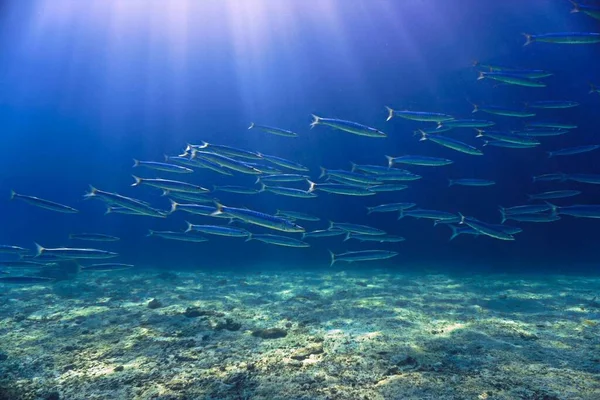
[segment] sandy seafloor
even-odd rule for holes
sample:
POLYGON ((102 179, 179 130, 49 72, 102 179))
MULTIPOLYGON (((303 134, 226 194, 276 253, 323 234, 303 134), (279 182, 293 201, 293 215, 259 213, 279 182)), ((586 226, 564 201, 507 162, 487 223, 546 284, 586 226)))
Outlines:
POLYGON ((368 272, 338 268, 310 272, 248 271, 243 273, 138 271, 81 274, 74 280, 34 286, 3 286, 0 291, 0 399, 271 399, 600 399, 600 276, 466 275, 411 273, 375 269, 368 272))

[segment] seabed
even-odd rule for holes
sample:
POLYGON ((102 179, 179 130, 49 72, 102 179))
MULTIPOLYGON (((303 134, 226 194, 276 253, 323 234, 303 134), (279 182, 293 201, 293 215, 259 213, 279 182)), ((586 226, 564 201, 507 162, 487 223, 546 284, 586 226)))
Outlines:
POLYGON ((247 271, 242 273, 176 272, 130 270, 116 273, 81 274, 74 280, 43 286, 3 286, 0 295, 0 399, 129 399, 181 400, 186 399, 254 399, 259 400, 378 399, 600 399, 600 277, 509 275, 450 275, 435 273, 402 273, 386 270, 333 269, 309 272, 247 271))

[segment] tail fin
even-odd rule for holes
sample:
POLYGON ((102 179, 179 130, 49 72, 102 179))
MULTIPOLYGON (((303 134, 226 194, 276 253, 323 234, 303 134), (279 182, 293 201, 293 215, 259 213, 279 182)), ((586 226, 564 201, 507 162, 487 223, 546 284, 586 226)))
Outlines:
POLYGON ((255 184, 260 183, 261 183, 261 179, 260 176, 257 176, 255 183, 255 184))
POLYGON ((388 116, 386 120, 386 121, 390 121, 393 118, 394 114, 394 110, 391 108, 387 106, 386 107, 386 108, 388 112, 388 116))
POLYGON ((479 106, 477 104, 471 103, 473 107, 472 113, 475 113, 479 111, 479 106))
POLYGON ((597 88, 596 87, 593 83, 590 82, 589 84, 590 86, 589 94, 594 94, 592 93, 598 92, 600 93, 599 89, 597 88))
POLYGON ((329 225, 328 230, 330 230, 334 229, 335 223, 333 221, 329 220, 328 223, 329 221, 329 225))
POLYGON ((306 237, 307 233, 305 232, 304 231, 301 235, 301 238, 303 241, 306 237))
POLYGON ((45 250, 45 248, 44 248, 37 243, 34 243, 36 247, 36 257, 42 255, 45 250))
POLYGON ((170 200, 171 208, 169 212, 169 214, 171 214, 177 210, 178 203, 171 199, 168 200, 170 200))
POLYGON ((193 224, 189 223, 191 222, 185 221, 187 225, 187 229, 183 232, 187 233, 191 232, 193 229, 193 224))
POLYGON ((580 9, 580 5, 576 2, 572 0, 569 1, 573 4, 573 9, 569 12, 572 13, 577 13, 581 11, 580 9))
POLYGON ((347 233, 344 239, 343 240, 344 242, 350 239, 351 239, 351 232, 347 232, 347 233))
POLYGON ((484 140, 484 144, 481 146, 488 146, 490 142, 488 140, 484 140))
MULTIPOLYGON (((196 147, 202 149, 209 147, 211 145, 207 142, 203 141, 200 142, 203 143, 199 146, 196 147)), ((190 149, 193 153, 194 148, 190 146, 192 148, 190 149)))
POLYGON ((336 261, 335 256, 335 254, 330 250, 328 250, 330 254, 331 259, 330 266, 330 267, 333 266, 336 261))
POLYGON ((217 201, 215 201, 216 211, 210 214, 212 216, 217 216, 223 214, 223 208, 224 206, 217 201))
POLYGON ((314 191, 316 187, 316 183, 311 181, 308 178, 307 181, 309 184, 310 185, 308 191, 306 192, 310 193, 314 192, 314 191))
POLYGON ((167 190, 163 189, 162 192, 161 197, 167 196, 171 193, 167 190))
POLYGON ((312 113, 313 120, 310 125, 311 130, 313 128, 320 123, 321 118, 313 114, 312 113))
POLYGON ((247 239, 244 241, 247 242, 253 240, 252 232, 251 234, 249 231, 247 239))
POLYGON ((465 222, 464 223, 465 219, 465 216, 461 213, 459 212, 458 214, 460 218, 460 220, 459 224, 464 224, 465 222))
POLYGON ((479 137, 483 137, 485 131, 482 129, 475 128, 475 129, 477 133, 476 137, 478 138, 479 137))
POLYGON ((10 199, 13 200, 16 196, 17 195, 15 191, 11 189, 10 194, 10 199))
POLYGON ((373 207, 366 207, 368 211, 367 210, 367 215, 371 214, 373 211, 373 207))
POLYGON ((448 179, 448 187, 450 187, 454 185, 454 180, 452 179, 448 179))
POLYGON ((131 186, 138 186, 142 184, 142 179, 133 175, 131 176, 133 177, 135 181, 131 186))
POLYGON ((526 46, 529 45, 535 41, 533 35, 525 33, 522 33, 522 34, 526 39, 526 41, 524 45, 522 46, 526 46))
POLYGON ((104 214, 105 215, 109 214, 113 212, 113 208, 109 206, 109 208, 108 206, 104 214))
POLYGON ((485 79, 485 73, 482 71, 480 71, 477 80, 480 80, 485 79))
POLYGON ((356 168, 357 168, 357 164, 353 162, 349 162, 351 163, 351 172, 355 172, 356 168))
POLYGON ((456 238, 460 233, 457 226, 450 224, 448 224, 449 228, 452 230, 452 234, 449 240, 450 241, 456 238))
POLYGON ((133 167, 138 167, 140 165, 140 161, 136 159, 133 159, 134 163, 133 167))
POLYGON ((253 129, 255 127, 255 123, 253 122, 251 122, 250 127, 249 125, 248 130, 253 129))
POLYGON ((326 175, 327 175, 327 171, 324 167, 320 166, 321 173, 320 174, 318 178, 319 179, 320 179, 326 175))
MULTIPOLYGON (((266 191, 267 186, 262 182, 260 182, 261 187, 258 192, 260 193, 266 191)), ((258 178, 257 181, 258 183, 258 178)))
POLYGON ((439 121, 437 126, 436 129, 442 129, 440 128, 444 127, 443 122, 439 121))
POLYGON ((506 217, 506 213, 504 208, 500 206, 499 209, 499 210, 501 214, 501 224, 505 223, 507 219, 506 217))
POLYGON ((166 154, 163 155, 164 157, 165 162, 169 162, 169 156, 166 154))
POLYGON ((394 162, 394 157, 392 157, 387 155, 385 156, 388 161, 388 168, 391 168, 393 166, 394 162))
POLYGON ((550 151, 548 151, 547 153, 546 151, 548 158, 552 158, 554 156, 554 152, 550 151))
POLYGON ((400 209, 399 212, 399 216, 398 214, 397 220, 403 219, 405 215, 404 210, 405 209, 400 209))
POLYGON ((420 129, 418 131, 421 135, 421 139, 420 137, 419 141, 423 141, 427 140, 427 133, 424 131, 420 129))
POLYGON ((150 229, 149 228, 149 233, 145 236, 148 236, 146 237, 153 236, 155 231, 154 231, 150 229))
POLYGON ((559 207, 554 204, 547 201, 546 200, 546 204, 551 207, 551 215, 553 216, 557 216, 558 214, 559 207))

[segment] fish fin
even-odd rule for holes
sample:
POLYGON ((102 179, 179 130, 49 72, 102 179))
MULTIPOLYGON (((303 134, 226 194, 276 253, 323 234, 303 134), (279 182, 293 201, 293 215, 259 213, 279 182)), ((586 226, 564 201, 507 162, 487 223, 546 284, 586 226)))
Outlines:
POLYGON ((437 126, 436 129, 441 129, 443 126, 443 122, 439 121, 437 126))
POLYGON ((147 231, 149 231, 147 235, 145 236, 150 237, 148 236, 153 236, 155 231, 154 231, 150 229, 147 231))
POLYGON ((308 190, 306 191, 309 193, 315 192, 314 191, 316 187, 316 183, 313 182, 308 179, 307 180, 307 181, 309 184, 310 185, 308 190))
POLYGON ((263 182, 260 182, 261 187, 258 192, 260 193, 266 191, 267 187, 263 182))
POLYGON ((351 172, 355 172, 356 168, 357 168, 357 164, 353 162, 350 162, 351 166, 351 172))
POLYGON ((483 137, 484 130, 482 129, 475 128, 475 130, 477 133, 476 138, 479 137, 483 137))
POLYGON ((167 154, 163 154, 165 162, 168 162, 169 160, 169 156, 167 154))
POLYGON ((485 79, 485 73, 482 71, 480 71, 477 80, 480 80, 485 79))
POLYGON ((394 158, 395 157, 393 157, 386 155, 385 156, 388 161, 388 168, 390 168, 393 166, 394 160, 393 162, 394 158))
POLYGON ((506 213, 504 208, 503 207, 499 207, 499 210, 501 214, 501 224, 505 223, 507 219, 506 218, 506 213))
POLYGON ((178 203, 171 199, 168 200, 170 200, 171 208, 169 212, 169 214, 171 214, 177 210, 178 203))
POLYGON ((399 216, 398 214, 397 220, 403 219, 405 215, 404 213, 404 209, 400 209, 399 212, 399 216))
MULTIPOLYGON (((209 147, 210 145, 209 143, 205 141, 201 141, 202 144, 199 146, 197 147, 201 149, 209 147)), ((191 149, 189 150, 193 151, 194 149, 194 147, 188 145, 191 149)))
POLYGON ((140 161, 136 159, 133 159, 134 163, 133 167, 138 167, 140 165, 140 161))
POLYGON ((448 187, 450 187, 454 185, 454 180, 452 179, 448 179, 448 187))
POLYGON ((105 215, 112 213, 112 209, 111 207, 107 207, 107 208, 104 214, 105 215))
POLYGON ((549 152, 545 152, 547 153, 547 157, 550 158, 552 158, 554 156, 554 152, 550 151, 547 151, 549 152))
POLYGON ((576 2, 572 0, 569 0, 573 6, 573 9, 569 12, 572 13, 576 13, 580 12, 580 5, 576 2))
POLYGON ((255 184, 260 183, 261 183, 261 179, 260 176, 257 176, 255 183, 255 184))
POLYGON ((348 231, 344 239, 343 240, 344 242, 350 239, 351 237, 350 231, 349 233, 348 231))
POLYGON ((167 190, 163 189, 162 192, 161 196, 167 196, 171 193, 167 190))
POLYGON ((131 186, 138 186, 142 184, 142 179, 134 175, 131 176, 133 177, 135 181, 131 186))
POLYGON ((558 216, 558 213, 559 207, 554 204, 547 201, 545 201, 546 204, 551 207, 551 216, 558 216))
POLYGON ((366 207, 368 211, 367 210, 367 215, 370 215, 372 212, 372 207, 366 207))
POLYGON ((525 33, 522 33, 522 34, 526 39, 526 41, 524 45, 522 46, 525 46, 529 45, 535 41, 535 38, 534 40, 533 35, 525 33))
POLYGON ((451 241, 457 237, 460 233, 458 231, 458 227, 451 224, 448 225, 451 230, 452 230, 452 234, 449 240, 450 241, 451 241))
POLYGON ((253 122, 251 122, 250 127, 249 125, 248 130, 253 129, 255 127, 255 123, 253 122))
POLYGON ((423 141, 427 140, 427 133, 420 129, 418 131, 421 135, 421 139, 420 137, 419 141, 423 141))
POLYGON ((247 239, 244 241, 247 242, 253 240, 252 233, 249 232, 248 235, 247 239))
POLYGON ((335 258, 335 254, 330 250, 328 250, 329 253, 331 258, 330 267, 333 266, 336 260, 335 258))
POLYGON ((484 144, 482 145, 483 147, 488 146, 489 142, 488 140, 484 140, 484 144))
POLYGON ((313 120, 310 125, 311 130, 313 128, 320 123, 321 118, 317 116, 314 114, 312 114, 313 120))
POLYGON ((458 212, 458 214, 461 219, 459 223, 460 224, 464 224, 465 217, 462 213, 458 212))
POLYGON ((590 88, 589 92, 587 93, 592 94, 597 91, 596 87, 593 83, 589 82, 590 88))
POLYGON ((15 198, 16 194, 17 195, 15 191, 11 189, 10 192, 10 198, 11 200, 15 198))
POLYGON ((390 121, 393 118, 394 114, 394 110, 391 108, 387 106, 386 105, 386 109, 388 113, 388 117, 387 117, 386 121, 390 121))
POLYGON ((327 171, 324 167, 320 166, 320 170, 321 172, 318 178, 319 179, 320 179, 326 175, 327 175, 327 171))
POLYGON ((36 257, 40 256, 46 250, 42 246, 37 243, 34 242, 34 243, 36 247, 36 257))
POLYGON ((328 230, 332 230, 330 229, 334 228, 335 223, 332 221, 330 220, 328 221, 329 225, 328 230))
POLYGON ((216 200, 215 199, 214 203, 217 209, 217 210, 209 215, 214 216, 220 215, 224 213, 223 210, 223 205, 221 204, 216 200))
POLYGON ((187 229, 183 232, 188 233, 192 231, 192 226, 193 226, 189 221, 185 221, 187 225, 187 229))

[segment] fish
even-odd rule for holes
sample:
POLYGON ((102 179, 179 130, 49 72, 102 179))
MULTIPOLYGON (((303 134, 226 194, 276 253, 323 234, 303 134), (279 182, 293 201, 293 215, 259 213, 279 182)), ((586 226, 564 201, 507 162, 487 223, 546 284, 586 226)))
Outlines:
POLYGON ((343 185, 357 187, 363 189, 368 189, 377 185, 381 185, 383 183, 377 180, 375 184, 376 185, 370 184, 362 183, 355 181, 350 180, 337 176, 330 176, 326 179, 326 183, 340 184, 343 185))
POLYGON ((489 140, 484 140, 484 142, 483 146, 490 146, 506 148, 525 149, 530 149, 535 147, 539 145, 539 143, 537 144, 533 144, 515 143, 497 140, 487 141, 489 140))
POLYGON ((192 156, 193 159, 200 159, 203 161, 208 161, 221 167, 245 174, 256 175, 262 174, 262 171, 246 163, 229 157, 221 154, 208 152, 209 151, 202 151, 194 149, 192 156))
POLYGON ((429 112, 422 112, 403 110, 395 110, 391 108, 386 106, 388 113, 387 121, 391 120, 395 116, 415 121, 428 122, 435 122, 437 123, 449 121, 454 119, 453 116, 441 113, 429 112))
POLYGON ((491 180, 483 179, 478 179, 464 178, 462 179, 448 179, 448 186, 460 185, 463 186, 490 186, 495 185, 496 182, 491 180))
POLYGON ((260 183, 262 182, 267 184, 269 183, 292 182, 304 181, 310 178, 308 175, 296 174, 273 174, 271 175, 266 175, 258 176, 255 183, 260 183))
POLYGON ((408 155, 397 157, 386 156, 388 162, 388 166, 391 167, 395 164, 399 163, 406 164, 424 166, 443 166, 448 165, 453 163, 453 161, 448 159, 432 157, 420 156, 408 155))
POLYGON ((159 231, 149 230, 148 236, 152 236, 159 237, 165 239, 181 241, 192 242, 203 242, 208 241, 208 238, 195 233, 194 231, 186 232, 162 231, 159 231))
POLYGON ((407 185, 401 184, 397 184, 393 183, 395 184, 383 184, 375 186, 370 186, 366 189, 377 193, 382 192, 389 192, 405 190, 406 189, 410 187, 407 185))
POLYGON ((364 225, 355 224, 349 223, 338 223, 331 221, 329 223, 329 230, 344 230, 342 231, 357 233, 367 235, 384 235, 387 233, 380 229, 364 225))
MULTIPOLYGON (((138 214, 148 215, 158 217, 166 217, 166 214, 159 210, 154 209, 144 202, 114 193, 102 191, 90 185, 90 191, 83 196, 87 199, 92 198, 98 198, 110 204, 111 208, 114 205, 126 208, 131 210, 138 214)), ((117 211, 113 210, 111 211, 115 212, 117 211)))
POLYGON ((376 185, 380 183, 376 178, 372 176, 354 172, 350 171, 340 170, 329 170, 323 167, 320 167, 321 173, 318 178, 322 178, 328 176, 338 177, 346 180, 356 182, 369 185, 376 185))
POLYGON ((297 239, 279 235, 267 234, 255 234, 251 233, 245 241, 257 240, 265 243, 282 246, 289 247, 310 247, 310 244, 297 239))
POLYGON ((351 170, 353 172, 360 171, 366 173, 375 175, 386 174, 390 172, 396 171, 400 171, 404 172, 409 173, 408 171, 390 168, 386 166, 374 165, 361 165, 351 162, 352 167, 351 170))
POLYGON ((422 178, 422 176, 403 170, 400 170, 396 168, 388 168, 388 173, 384 174, 380 174, 376 175, 376 179, 381 182, 400 181, 411 181, 418 180, 422 178))
MULTIPOLYGON (((234 174, 228 170, 224 168, 219 164, 213 161, 207 159, 201 158, 195 158, 193 160, 198 168, 207 169, 222 175, 231 176, 234 174)), ((246 166, 239 168, 245 168, 249 167, 249 163, 242 163, 246 166)), ((196 154, 196 151, 192 154, 196 154)))
POLYGON ((256 194, 260 192, 256 189, 243 186, 228 185, 220 186, 215 186, 217 185, 213 186, 213 192, 217 192, 217 191, 233 193, 240 194, 248 194, 246 195, 256 194))
MULTIPOLYGON (((449 128, 483 128, 495 126, 495 122, 491 121, 472 119, 459 119, 457 120, 452 120, 445 122, 441 122, 437 124, 440 133, 444 127, 449 128)), ((419 132, 434 133, 435 131, 432 132, 420 129, 419 132)))
POLYGON ((368 211, 367 214, 370 214, 376 212, 380 213, 385 212, 395 212, 403 210, 409 209, 417 205, 414 203, 389 203, 371 207, 366 207, 368 211))
POLYGON ((510 215, 506 216, 505 220, 512 220, 520 222, 534 222, 539 223, 552 222, 560 220, 560 216, 555 215, 551 214, 539 213, 534 214, 510 215))
POLYGON ((78 248, 45 248, 36 243, 35 242, 36 250, 36 255, 39 256, 43 254, 51 254, 59 258, 66 259, 101 259, 117 257, 118 253, 98 249, 78 248))
POLYGON ((310 185, 308 191, 310 194, 316 190, 320 190, 329 193, 342 195, 357 196, 367 196, 376 194, 374 191, 356 186, 353 186, 341 184, 317 183, 307 180, 310 185))
POLYGON ((600 145, 585 145, 581 146, 559 149, 561 150, 551 151, 547 152, 548 158, 559 156, 566 156, 579 154, 593 151, 599 149, 600 145))
POLYGON ((540 144, 540 143, 537 139, 512 133, 503 132, 499 131, 487 131, 476 129, 477 133, 476 137, 487 137, 499 141, 507 142, 516 144, 521 145, 536 146, 540 144))
POLYGON ((550 203, 547 203, 551 209, 553 215, 567 215, 580 218, 591 218, 595 219, 600 218, 600 205, 578 205, 564 206, 560 207, 550 203))
POLYGON ((600 94, 600 87, 597 87, 599 86, 592 84, 594 83, 589 83, 590 87, 589 94, 598 93, 600 94))
POLYGON ((333 252, 329 251, 331 257, 331 261, 330 266, 332 266, 337 262, 349 262, 372 261, 388 259, 397 256, 399 253, 391 251, 379 250, 363 250, 361 251, 355 251, 347 252, 339 254, 334 254, 333 252))
POLYGON ((294 211, 276 210, 276 216, 288 217, 291 218, 299 220, 311 221, 315 222, 320 220, 320 218, 315 216, 310 215, 305 213, 294 211))
POLYGON ((475 60, 473 66, 481 68, 483 70, 487 70, 491 72, 505 72, 522 75, 526 77, 534 79, 538 79, 548 77, 553 75, 553 73, 549 71, 542 70, 536 69, 526 69, 504 66, 486 64, 482 64, 476 61, 475 60))
MULTIPOLYGON (((438 123, 437 127, 433 128, 422 128, 418 130, 413 132, 414 136, 419 135, 421 130, 429 134, 436 134, 449 131, 455 128, 452 126, 448 126, 449 123, 456 120, 451 120, 453 121, 447 121, 446 123, 442 122, 438 123)), ((458 129, 461 126, 457 126, 458 129)))
POLYGON ((584 5, 579 3, 575 1, 570 0, 570 1, 573 5, 573 10, 572 8, 571 13, 575 13, 582 12, 598 20, 600 20, 600 7, 596 6, 588 5, 584 5))
POLYGON ((580 105, 580 103, 576 101, 571 101, 549 100, 543 101, 537 101, 526 103, 526 107, 532 108, 545 109, 560 109, 571 108, 576 107, 580 105))
POLYGON ((548 129, 539 129, 532 128, 524 130, 513 132, 519 136, 534 137, 544 137, 557 136, 564 135, 570 131, 563 129, 556 129, 552 128, 548 129))
POLYGON ((401 219, 406 216, 413 217, 418 219, 422 218, 438 220, 455 220, 457 217, 457 215, 449 212, 433 210, 422 209, 418 209, 400 210, 400 214, 397 219, 401 219))
POLYGON ((295 188, 284 187, 280 186, 268 186, 261 182, 261 188, 258 193, 267 191, 276 194, 284 196, 300 198, 313 198, 317 197, 317 194, 307 191, 295 188))
POLYGON ((472 217, 466 217, 459 213, 460 219, 460 225, 465 224, 478 232, 483 235, 491 237, 495 239, 502 240, 511 241, 515 239, 513 235, 507 233, 489 224, 487 224, 472 217))
POLYGON ((286 219, 279 217, 248 209, 236 208, 223 205, 217 202, 216 204, 217 210, 211 215, 216 216, 224 214, 231 217, 239 219, 247 223, 275 230, 287 232, 305 232, 304 228, 286 219))
POLYGON ((595 184, 600 184, 600 175, 596 174, 570 174, 566 175, 565 173, 565 179, 582 183, 595 184))
POLYGON ((183 201, 187 201, 195 203, 214 203, 215 199, 207 194, 199 193, 177 192, 163 191, 162 196, 168 196, 175 199, 183 201))
POLYGON ((201 215, 206 216, 210 216, 218 209, 214 205, 210 206, 197 204, 181 204, 171 199, 170 200, 171 208, 169 214, 171 214, 178 210, 179 210, 193 214, 201 215))
POLYGON ((576 124, 564 122, 556 121, 533 121, 525 124, 526 128, 544 128, 565 129, 575 129, 578 127, 576 124))
POLYGON ((258 129, 268 133, 280 136, 291 137, 296 137, 299 136, 295 133, 291 131, 279 128, 266 126, 262 125, 258 125, 252 122, 249 127, 248 129, 258 129))
POLYGON ((29 250, 25 248, 17 246, 9 245, 0 245, 0 254, 11 254, 22 255, 29 252, 29 250))
POLYGON ((267 155, 259 153, 263 159, 272 163, 279 166, 289 169, 303 172, 308 171, 308 168, 298 163, 282 158, 271 155, 267 155))
POLYGON ((528 195, 529 200, 544 200, 564 198, 576 196, 581 194, 583 192, 576 190, 559 190, 557 191, 552 191, 534 194, 528 195))
POLYGON ((223 145, 217 145, 202 141, 200 145, 188 145, 185 151, 189 151, 193 153, 192 149, 202 150, 203 149, 208 149, 214 153, 220 154, 229 157, 235 157, 253 160, 260 160, 262 157, 258 154, 254 152, 229 146, 223 145))
POLYGON ((117 241, 121 238, 114 236, 98 233, 80 233, 78 234, 70 234, 69 237, 71 239, 81 240, 96 241, 103 241, 108 242, 117 241))
POLYGON ((140 178, 136 176, 133 176, 135 182, 130 186, 139 186, 144 184, 171 192, 201 193, 206 193, 210 191, 210 190, 199 186, 184 182, 177 181, 157 178, 158 179, 154 179, 140 178))
POLYGON ((162 213, 158 214, 151 214, 143 212, 139 212, 128 208, 122 207, 115 207, 107 206, 107 208, 105 212, 105 215, 110 214, 124 214, 140 216, 148 216, 161 218, 165 218, 167 216, 161 212, 162 213))
POLYGON ((112 271, 116 271, 130 269, 136 266, 131 264, 115 263, 102 263, 100 264, 94 264, 86 266, 80 266, 79 270, 83 272, 88 271, 95 271, 99 272, 101 271, 105 272, 112 271))
POLYGON ((55 279, 51 278, 31 276, 5 276, 0 278, 0 283, 11 284, 38 284, 49 283, 55 281, 55 279))
POLYGON ((10 199, 19 199, 27 203, 37 207, 42 208, 53 211, 64 213, 78 213, 79 211, 75 208, 36 197, 32 196, 18 194, 13 190, 11 190, 10 199))
POLYGON ((511 117, 524 118, 533 117, 537 115, 533 112, 527 111, 514 109, 498 106, 489 105, 487 106, 472 104, 474 108, 472 112, 473 113, 480 111, 491 114, 504 116, 511 117))
POLYGON ((546 87, 547 85, 542 82, 533 80, 529 78, 519 74, 515 74, 502 72, 486 72, 480 71, 479 74, 478 80, 481 80, 487 78, 495 80, 506 84, 530 87, 546 87))
POLYGON ((439 135, 429 135, 422 131, 421 132, 422 136, 420 140, 421 141, 429 140, 443 146, 466 154, 473 155, 483 155, 483 152, 475 147, 460 141, 447 137, 439 135))
POLYGON ((451 224, 446 225, 451 229, 452 233, 450 239, 449 238, 450 241, 454 239, 458 236, 462 234, 466 234, 470 235, 479 236, 480 232, 474 229, 469 226, 463 226, 451 224))
POLYGON ((534 183, 537 182, 558 181, 563 182, 570 178, 567 174, 563 173, 547 173, 549 174, 544 174, 536 176, 533 176, 532 180, 534 183))
POLYGON ((234 237, 249 237, 250 232, 246 230, 241 228, 220 226, 214 225, 195 225, 190 223, 186 221, 187 225, 187 230, 186 228, 185 233, 194 232, 198 232, 206 234, 221 236, 234 237))
POLYGON ((535 42, 541 42, 557 44, 589 44, 600 43, 600 33, 580 32, 561 32, 559 33, 551 33, 534 35, 532 34, 523 33, 526 39, 524 46, 530 45, 535 42))
POLYGON ((302 239, 309 238, 328 237, 344 235, 348 232, 341 230, 332 230, 326 229, 328 230, 317 230, 309 232, 306 232, 302 233, 302 239))
POLYGON ((392 235, 368 235, 350 232, 348 232, 344 240, 345 241, 352 239, 355 239, 362 242, 369 242, 390 243, 394 243, 401 242, 406 240, 404 237, 392 235))
POLYGON ((148 161, 140 161, 134 158, 134 163, 133 167, 145 167, 150 169, 157 170, 165 172, 180 173, 192 173, 195 171, 189 168, 173 164, 164 163, 160 162, 148 161))
POLYGON ((535 213, 545 212, 551 210, 551 206, 547 204, 537 204, 535 205, 528 205, 514 206, 509 208, 505 208, 500 205, 499 209, 502 215, 511 215, 530 214, 535 213))
POLYGON ((263 174, 257 176, 257 179, 265 175, 269 175, 282 174, 283 172, 279 169, 272 165, 269 165, 263 162, 262 163, 252 162, 245 162, 246 165, 253 167, 261 171, 262 173, 263 174))
POLYGON ((50 262, 50 263, 34 261, 24 260, 18 260, 14 261, 0 261, 0 268, 43 268, 56 265, 56 263, 50 262))
POLYGON ((174 156, 164 155, 164 159, 166 163, 176 163, 184 165, 190 167, 194 168, 195 167, 203 167, 195 160, 191 159, 190 155, 180 156, 182 155, 176 156, 174 156))
POLYGON ((333 128, 339 130, 355 134, 355 135, 379 138, 384 138, 388 136, 385 133, 374 128, 364 125, 355 122, 337 119, 325 118, 320 117, 313 114, 313 120, 310 126, 311 129, 320 124, 328 126, 333 128))

